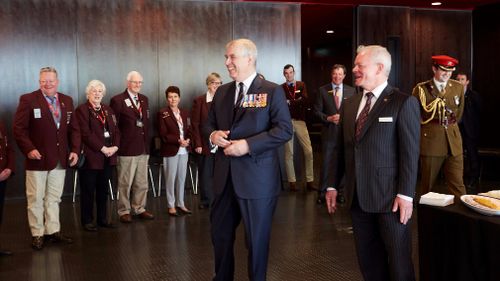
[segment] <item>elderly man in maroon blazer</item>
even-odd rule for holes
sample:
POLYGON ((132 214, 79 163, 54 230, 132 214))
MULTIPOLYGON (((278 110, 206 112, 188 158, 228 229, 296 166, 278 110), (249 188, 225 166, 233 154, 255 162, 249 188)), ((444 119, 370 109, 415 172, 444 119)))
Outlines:
POLYGON ((22 95, 14 119, 13 130, 16 141, 21 151, 26 157, 25 165, 26 171, 26 192, 28 207, 28 219, 32 235, 32 247, 37 250, 41 250, 45 241, 72 243, 72 239, 61 234, 59 218, 59 205, 64 186, 66 170, 65 169, 76 164, 80 145, 80 139, 78 128, 72 115, 74 110, 72 98, 56 91, 59 83, 56 69, 52 67, 45 67, 40 70, 39 84, 40 89, 31 93, 22 95))
POLYGON ((132 213, 143 219, 153 219, 154 215, 145 209, 148 187, 148 181, 147 177, 149 153, 149 122, 150 116, 148 104, 148 98, 140 93, 143 82, 143 77, 138 71, 131 71, 127 76, 127 89, 122 93, 115 95, 111 100, 110 105, 115 113, 121 135, 117 169, 118 175, 118 188, 119 192, 118 211, 120 222, 124 223, 128 223, 132 222, 132 213))
POLYGON ((195 98, 193 103, 192 114, 192 137, 194 150, 199 156, 198 166, 200 173, 200 198, 199 209, 204 209, 208 208, 213 199, 213 190, 212 182, 214 159, 214 152, 208 146, 208 140, 203 139, 202 132, 208 118, 208 113, 210 109, 216 90, 222 83, 221 76, 217 73, 213 72, 208 75, 206 79, 206 84, 208 89, 206 93, 195 98))
MULTIPOLYGON (((2 223, 4 200, 5 196, 6 184, 8 178, 14 173, 15 165, 15 154, 12 145, 8 139, 6 130, 4 124, 0 120, 0 227, 2 223)), ((9 256, 13 254, 9 251, 4 249, 0 249, 0 256, 9 256)))

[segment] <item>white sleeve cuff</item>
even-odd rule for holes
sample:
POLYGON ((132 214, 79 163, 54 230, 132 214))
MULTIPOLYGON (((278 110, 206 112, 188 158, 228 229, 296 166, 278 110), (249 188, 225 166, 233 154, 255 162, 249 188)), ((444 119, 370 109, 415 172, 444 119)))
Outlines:
POLYGON ((400 194, 397 194, 397 198, 398 197, 407 201, 412 202, 413 202, 413 198, 411 197, 400 194))

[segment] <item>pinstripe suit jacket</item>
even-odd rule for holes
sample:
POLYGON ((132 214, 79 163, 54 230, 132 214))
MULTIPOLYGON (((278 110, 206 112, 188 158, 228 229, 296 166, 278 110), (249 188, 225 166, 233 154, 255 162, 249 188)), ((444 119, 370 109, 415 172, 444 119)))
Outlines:
POLYGON ((417 99, 398 90, 388 85, 383 91, 371 110, 357 142, 355 136, 355 129, 356 117, 362 94, 356 95, 346 100, 341 108, 341 117, 338 139, 336 164, 329 180, 336 187, 340 187, 340 180, 345 176, 345 194, 348 205, 350 208, 355 190, 360 206, 364 212, 378 213, 390 212, 396 195, 400 194, 412 197, 414 196, 417 177, 419 152, 420 122, 420 113, 417 99))

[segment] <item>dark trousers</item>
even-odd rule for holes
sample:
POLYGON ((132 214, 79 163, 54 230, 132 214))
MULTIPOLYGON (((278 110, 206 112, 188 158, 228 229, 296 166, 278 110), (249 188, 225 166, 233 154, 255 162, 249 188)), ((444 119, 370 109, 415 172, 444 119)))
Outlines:
POLYGON ((354 238, 360 268, 365 281, 411 281, 415 280, 415 276, 411 254, 411 232, 410 221, 405 226, 399 222, 399 212, 393 213, 368 213, 363 211, 360 207, 356 195, 353 199, 351 210, 354 238))
POLYGON ((103 170, 85 169, 80 169, 79 174, 81 193, 80 192, 81 204, 81 221, 82 225, 93 223, 94 219, 93 213, 94 205, 94 196, 95 198, 97 212, 97 224, 107 224, 107 196, 109 187, 108 182, 111 176, 111 167, 109 164, 105 163, 103 170))
POLYGON ((248 270, 249 280, 256 281, 262 281, 266 280, 270 234, 271 230, 272 219, 277 203, 277 197, 258 199, 241 199, 236 196, 230 176, 222 193, 215 196, 210 215, 212 242, 214 247, 215 265, 215 274, 214 281, 229 281, 234 280, 234 243, 236 230, 242 219, 245 229, 245 236, 246 246, 248 250, 248 270))
POLYGON ((7 180, 0 182, 0 227, 2 223, 3 213, 4 204, 5 196, 6 184, 7 180))
POLYGON ((467 185, 472 184, 477 182, 479 178, 479 155, 477 145, 477 140, 473 139, 466 136, 462 136, 464 153, 464 180, 467 185))
POLYGON ((212 203, 214 195, 213 194, 213 178, 214 164, 215 158, 214 154, 210 153, 209 155, 198 155, 199 184, 200 186, 200 204, 206 204, 208 205, 212 203))

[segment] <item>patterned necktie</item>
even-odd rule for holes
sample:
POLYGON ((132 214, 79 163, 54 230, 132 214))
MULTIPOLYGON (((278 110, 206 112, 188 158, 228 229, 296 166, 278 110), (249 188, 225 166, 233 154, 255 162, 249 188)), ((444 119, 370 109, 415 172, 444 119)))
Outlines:
POLYGON ((365 94, 366 98, 366 103, 359 116, 357 120, 356 121, 356 129, 355 136, 357 141, 359 141, 359 137, 364 126, 367 120, 371 105, 371 100, 373 96, 373 92, 369 92, 365 94))
POLYGON ((240 105, 244 95, 244 84, 243 82, 239 82, 239 89, 238 96, 236 102, 234 106, 236 107, 234 108, 238 108, 240 105))
POLYGON ((334 91, 334 95, 335 103, 337 109, 340 109, 340 96, 339 98, 338 93, 340 89, 338 86, 336 86, 334 91))

